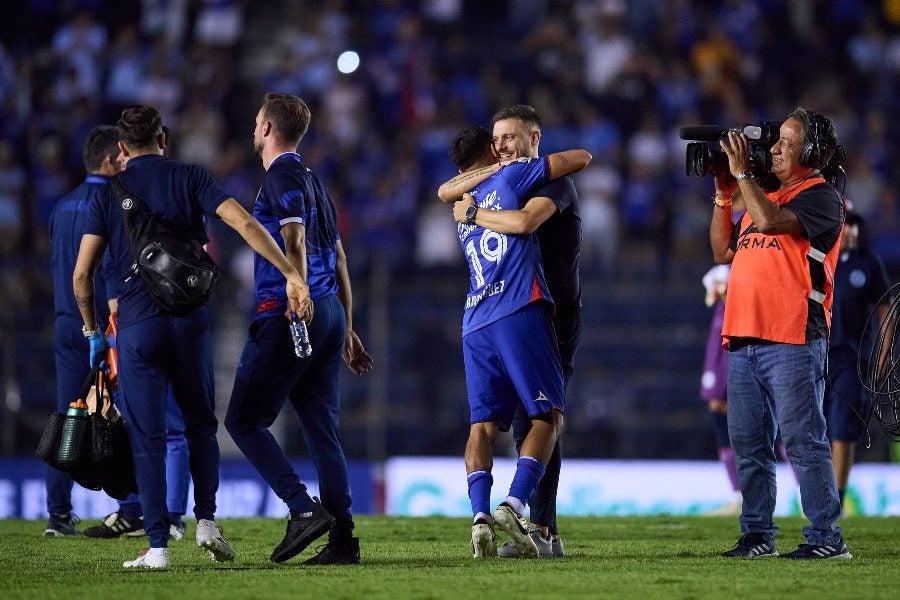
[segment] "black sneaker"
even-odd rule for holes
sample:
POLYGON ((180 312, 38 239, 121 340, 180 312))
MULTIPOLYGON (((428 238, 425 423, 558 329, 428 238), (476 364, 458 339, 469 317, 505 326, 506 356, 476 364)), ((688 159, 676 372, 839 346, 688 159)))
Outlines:
POLYGON ((44 537, 54 537, 77 536, 82 535, 77 529, 75 525, 81 521, 76 515, 72 514, 63 515, 57 514, 51 514, 48 520, 47 526, 43 534, 44 537))
POLYGON ((137 517, 127 518, 119 512, 114 512, 105 517, 103 522, 99 525, 88 528, 84 531, 84 535, 88 537, 109 539, 122 536, 133 537, 140 537, 146 535, 143 526, 143 517, 137 517))
POLYGON ((325 511, 318 499, 314 498, 314 506, 311 512, 290 516, 287 524, 286 533, 282 541, 274 550, 270 558, 274 562, 278 563, 283 562, 297 555, 316 539, 328 532, 335 520, 330 514, 325 511))
POLYGON ((774 540, 766 534, 758 533, 749 533, 741 536, 735 545, 733 549, 722 553, 722 557, 735 557, 753 559, 774 556, 778 556, 775 546, 774 540))
POLYGON ((353 537, 340 543, 330 539, 327 545, 317 548, 317 554, 313 557, 303 562, 304 565, 349 564, 360 564, 359 538, 353 537))
POLYGON ((822 545, 800 544, 796 550, 782 555, 781 558, 799 560, 811 560, 830 559, 851 560, 852 556, 842 538, 837 544, 831 545, 822 545))

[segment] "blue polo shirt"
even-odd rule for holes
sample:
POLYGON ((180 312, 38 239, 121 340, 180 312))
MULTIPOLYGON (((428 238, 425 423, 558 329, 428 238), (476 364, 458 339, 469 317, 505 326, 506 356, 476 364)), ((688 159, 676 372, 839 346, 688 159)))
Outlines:
POLYGON ((871 312, 879 301, 889 303, 891 298, 882 298, 889 286, 884 266, 880 259, 865 247, 860 247, 841 252, 835 271, 831 328, 829 350, 829 358, 834 361, 856 362, 861 342, 865 339, 862 347, 867 352, 871 346, 872 328, 879 326, 877 316, 870 324, 870 330, 866 331, 866 322, 871 312))
MULTIPOLYGON (((78 186, 60 199, 54 207, 50 216, 49 225, 55 316, 69 316, 81 320, 81 314, 75 302, 72 279, 80 244, 91 203, 109 187, 109 177, 91 174, 78 186)), ((105 323, 108 319, 107 287, 104 275, 105 271, 101 267, 95 276, 95 300, 98 323, 105 323)))
MULTIPOLYGON (((231 196, 224 192, 202 166, 185 164, 156 154, 147 154, 130 159, 120 177, 127 189, 142 200, 148 209, 164 218, 178 228, 181 234, 192 237, 203 244, 208 242, 204 224, 204 216, 215 216, 216 209, 231 196)), ((119 204, 111 185, 92 201, 84 232, 100 236, 107 240, 112 263, 112 270, 119 281, 117 291, 119 305, 118 324, 120 329, 161 312, 149 293, 140 277, 129 277, 133 259, 119 204)))
MULTIPOLYGON (((300 155, 294 152, 287 152, 276 157, 269 166, 265 179, 254 204, 253 215, 272 236, 283 252, 286 246, 279 230, 286 224, 293 222, 303 225, 305 229, 307 261, 307 281, 312 301, 337 293, 336 270, 336 245, 339 238, 335 207, 328 191, 311 169, 302 163, 300 155)), ((270 316, 283 313, 286 307, 286 279, 276 267, 259 254, 255 254, 255 281, 259 316, 270 316)))

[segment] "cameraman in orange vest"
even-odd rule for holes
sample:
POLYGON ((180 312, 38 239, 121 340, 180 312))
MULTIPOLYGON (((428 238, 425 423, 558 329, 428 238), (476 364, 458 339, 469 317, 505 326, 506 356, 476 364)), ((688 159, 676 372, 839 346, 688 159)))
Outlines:
POLYGON ((722 335, 728 356, 728 429, 735 456, 743 503, 740 519, 742 537, 724 556, 750 558, 777 556, 773 515, 776 502, 776 435, 780 432, 799 483, 803 512, 811 523, 803 528, 805 543, 780 557, 792 559, 852 559, 836 523, 841 511, 823 410, 825 356, 830 323, 834 274, 844 216, 842 195, 820 175, 838 145, 832 122, 817 113, 798 107, 781 124, 778 141, 771 147, 773 173, 781 185, 774 192, 763 191, 752 171, 746 135, 730 130, 719 144, 728 157, 729 171, 716 174, 710 240, 715 262, 732 265, 722 335), (731 220, 731 198, 739 191, 748 211, 736 225, 731 220))

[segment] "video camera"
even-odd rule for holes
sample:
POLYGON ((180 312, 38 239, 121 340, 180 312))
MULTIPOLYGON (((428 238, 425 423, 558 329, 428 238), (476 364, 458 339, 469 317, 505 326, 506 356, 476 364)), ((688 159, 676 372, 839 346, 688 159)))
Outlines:
POLYGON ((771 173, 772 159, 770 149, 779 139, 781 122, 766 121, 756 125, 750 124, 737 128, 724 129, 716 125, 683 126, 679 131, 680 138, 686 140, 697 140, 688 144, 686 151, 686 162, 685 171, 687 176, 703 176, 707 174, 716 174, 729 171, 727 155, 717 147, 713 150, 707 142, 716 142, 726 137, 729 131, 743 133, 748 139, 749 169, 755 176, 757 181, 764 190, 770 191, 780 187, 777 178, 771 173))

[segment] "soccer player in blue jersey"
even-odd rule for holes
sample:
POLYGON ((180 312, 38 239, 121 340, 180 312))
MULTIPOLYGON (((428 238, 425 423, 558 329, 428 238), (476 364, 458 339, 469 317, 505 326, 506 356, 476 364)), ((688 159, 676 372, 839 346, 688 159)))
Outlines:
POLYGON ((871 331, 866 331, 867 321, 874 308, 877 316, 872 320, 876 327, 883 323, 888 311, 890 299, 884 295, 888 289, 888 279, 881 259, 860 242, 860 230, 863 220, 858 213, 848 210, 841 239, 840 253, 835 271, 832 323, 828 355, 828 373, 824 406, 828 437, 831 443, 834 469, 839 497, 843 508, 850 473, 854 459, 855 447, 861 436, 868 405, 857 371, 859 354, 862 350, 863 373, 868 369, 868 353, 872 344, 871 331))
MULTIPOLYGON (((90 363, 97 364, 106 348, 95 313, 94 272, 108 244, 118 282, 118 337, 120 405, 127 420, 149 547, 136 558, 123 563, 124 567, 165 568, 170 565, 168 550, 170 526, 166 503, 166 393, 170 384, 185 421, 197 519, 196 542, 218 562, 233 560, 236 554, 214 521, 219 466, 209 306, 203 305, 184 312, 166 312, 156 304, 140 277, 128 277, 133 260, 119 202, 109 187, 92 201, 73 276, 75 296, 90 343, 90 363)), ((298 271, 288 261, 270 235, 235 200, 224 193, 204 168, 164 158, 165 139, 158 111, 151 106, 134 106, 123 111, 117 125, 120 149, 127 159, 127 168, 120 175, 125 186, 155 213, 164 217, 203 244, 207 241, 203 218, 217 216, 236 230, 252 248, 265 256, 286 275, 289 310, 305 315, 309 310, 309 289, 298 271)))
POLYGON ((258 307, 238 367, 225 424, 234 441, 290 511, 285 536, 272 553, 271 560, 280 563, 297 555, 316 539, 329 532, 328 544, 303 564, 355 564, 360 562, 359 539, 354 535, 347 467, 339 434, 339 377, 341 358, 356 375, 370 371, 373 363, 352 326, 352 294, 346 258, 338 232, 336 209, 325 186, 303 162, 296 150, 312 119, 308 106, 299 98, 288 94, 268 94, 255 119, 254 148, 267 172, 252 214, 280 244, 289 260, 303 275, 310 287, 314 310, 304 315, 313 352, 307 358, 296 357, 289 327, 282 317, 286 310, 283 275, 263 257, 255 256, 255 278, 258 307), (303 435, 317 472, 322 502, 310 496, 269 429, 288 399, 299 416, 303 435))
MULTIPOLYGON (((90 131, 83 145, 83 159, 88 175, 82 183, 58 201, 50 216, 51 263, 53 276, 55 316, 54 343, 57 395, 57 412, 65 413, 70 402, 75 400, 91 369, 84 356, 89 350, 89 341, 81 333, 82 318, 71 289, 73 268, 75 264, 87 214, 92 200, 108 187, 109 179, 121 169, 116 159, 119 153, 117 132, 114 126, 97 126, 90 131)), ((72 513, 71 499, 73 480, 63 471, 47 466, 46 471, 47 501, 49 519, 44 536, 60 536, 77 535, 76 518, 72 513)), ((106 283, 102 275, 96 278, 96 299, 98 311, 98 323, 106 324, 109 314, 107 306, 106 283)))
POLYGON ((463 317, 463 346, 471 424, 465 457, 473 520, 471 543, 474 558, 497 555, 493 524, 506 531, 520 556, 539 557, 539 552, 522 516, 526 504, 544 474, 563 424, 564 398, 563 374, 551 318, 552 301, 545 279, 538 240, 532 233, 506 234, 478 225, 479 213, 522 209, 534 190, 551 179, 585 168, 591 157, 586 151, 571 151, 536 159, 522 158, 502 167, 496 164, 491 133, 480 127, 461 132, 451 144, 450 157, 462 174, 440 187, 439 195, 443 201, 454 200, 469 188, 476 202, 467 207, 457 231, 470 268, 470 286, 463 317), (506 500, 490 515, 492 448, 498 431, 507 431, 518 405, 524 405, 532 425, 521 446, 516 471, 506 500))
MULTIPOLYGON (((525 234, 537 232, 547 284, 556 305, 553 317, 566 389, 574 370, 574 358, 581 336, 581 291, 579 269, 579 258, 582 234, 578 197, 571 175, 547 182, 521 209, 511 210, 482 211, 475 220, 477 224, 505 234, 525 234)), ((543 477, 529 502, 531 513, 529 532, 543 558, 564 556, 564 548, 558 534, 556 520, 556 499, 561 461, 560 443, 558 439, 543 477)), ((501 162, 526 157, 537 158, 541 136, 541 118, 531 106, 513 105, 497 111, 493 118, 493 141, 501 162)), ((522 406, 516 410, 512 425, 514 439, 519 450, 532 423, 522 406)), ((459 222, 474 200, 469 194, 454 205, 454 216, 459 222)), ((509 541, 497 550, 500 557, 517 557, 516 546, 509 541)))

